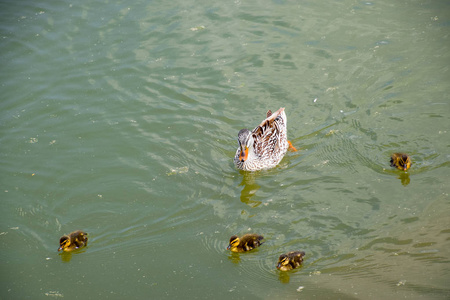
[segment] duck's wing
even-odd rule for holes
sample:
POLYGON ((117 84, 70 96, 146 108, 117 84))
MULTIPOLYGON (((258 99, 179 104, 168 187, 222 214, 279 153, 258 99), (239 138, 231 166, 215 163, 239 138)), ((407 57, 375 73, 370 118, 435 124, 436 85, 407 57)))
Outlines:
POLYGON ((276 122, 277 119, 284 110, 283 107, 274 113, 269 110, 267 113, 267 118, 260 123, 252 132, 253 137, 254 141, 254 148, 256 153, 262 156, 264 152, 274 152, 278 150, 279 144, 279 138, 281 130, 280 126, 282 122, 276 122))
POLYGON ((285 108, 283 107, 282 107, 274 113, 272 113, 270 109, 269 112, 268 110, 266 119, 261 122, 259 126, 264 128, 267 123, 271 123, 283 112, 285 108))
POLYGON ((294 252, 294 256, 292 260, 295 263, 299 265, 303 262, 303 258, 305 254, 305 252, 301 251, 303 252, 294 252))
POLYGON ((259 235, 255 235, 252 239, 251 244, 254 248, 258 247, 264 243, 262 242, 261 242, 264 238, 263 236, 259 235))

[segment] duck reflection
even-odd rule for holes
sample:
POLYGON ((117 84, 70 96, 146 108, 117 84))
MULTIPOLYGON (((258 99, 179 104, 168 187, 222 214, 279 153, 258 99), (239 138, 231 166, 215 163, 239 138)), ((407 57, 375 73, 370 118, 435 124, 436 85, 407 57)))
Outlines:
POLYGON ((290 276, 288 272, 279 272, 279 281, 282 283, 289 283, 290 281, 290 276))
POLYGON ((408 186, 406 185, 410 184, 410 180, 409 173, 404 172, 406 173, 402 173, 398 176, 399 177, 397 178, 401 180, 401 184, 404 186, 408 186))
POLYGON ((256 207, 258 206, 263 202, 259 201, 251 200, 251 199, 260 188, 260 185, 257 184, 255 178, 255 173, 242 171, 241 172, 243 175, 243 179, 239 186, 243 186, 240 197, 241 202, 242 202, 252 207, 256 207))
POLYGON ((72 255, 75 254, 86 252, 86 249, 80 249, 72 252, 68 252, 64 251, 58 254, 63 262, 70 262, 72 258, 72 255))
POLYGON ((239 264, 240 260, 240 255, 238 253, 234 252, 230 252, 230 255, 228 255, 228 259, 233 263, 235 264, 239 264))
POLYGON ((61 260, 64 262, 70 262, 70 261, 72 257, 72 253, 68 252, 63 252, 61 253, 60 254, 61 260))

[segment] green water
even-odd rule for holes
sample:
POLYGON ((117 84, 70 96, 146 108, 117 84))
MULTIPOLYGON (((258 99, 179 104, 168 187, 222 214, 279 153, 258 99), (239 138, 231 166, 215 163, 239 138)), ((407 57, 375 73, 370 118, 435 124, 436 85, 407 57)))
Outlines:
POLYGON ((450 152, 450 4, 446 1, 204 1, 61 1, 4 1, 0 3, 1 100, 0 105, 0 178, 1 208, 0 249, 1 299, 311 299, 448 299, 450 295, 450 152), (288 153, 276 169, 248 174, 234 169, 232 159, 237 147, 237 132, 244 127, 252 129, 265 117, 266 111, 286 107, 289 138, 300 151, 288 153), (232 254, 225 249, 231 234, 261 233, 267 240, 258 250, 243 254, 232 254), (89 246, 68 256, 57 252, 61 235, 79 229, 89 232, 89 246), (294 272, 280 273, 275 267, 279 254, 295 250, 306 251, 304 266, 294 272), (413 163, 407 173, 389 168, 389 154, 400 151, 410 153, 413 163))

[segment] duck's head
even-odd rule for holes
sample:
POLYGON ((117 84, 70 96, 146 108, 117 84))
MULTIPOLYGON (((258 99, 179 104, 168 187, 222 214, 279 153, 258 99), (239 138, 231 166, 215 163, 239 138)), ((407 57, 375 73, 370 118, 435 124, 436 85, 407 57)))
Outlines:
POLYGON ((285 254, 281 254, 283 255, 280 255, 277 266, 277 269, 279 269, 283 266, 284 266, 288 265, 290 261, 289 257, 285 254))
POLYGON ((239 245, 240 241, 239 237, 235 235, 233 235, 230 239, 229 246, 228 244, 227 250, 229 250, 233 247, 237 247, 239 245))
POLYGON ((245 162, 248 158, 249 153, 249 149, 253 147, 253 137, 251 133, 248 129, 243 129, 239 131, 238 136, 238 140, 240 151, 239 159, 241 162, 245 162))
POLYGON ((405 171, 410 168, 411 162, 409 156, 403 153, 399 159, 399 164, 403 169, 405 171))
POLYGON ((59 246, 58 251, 66 249, 71 245, 71 242, 69 236, 63 236, 62 238, 61 236, 60 243, 60 248, 59 246))

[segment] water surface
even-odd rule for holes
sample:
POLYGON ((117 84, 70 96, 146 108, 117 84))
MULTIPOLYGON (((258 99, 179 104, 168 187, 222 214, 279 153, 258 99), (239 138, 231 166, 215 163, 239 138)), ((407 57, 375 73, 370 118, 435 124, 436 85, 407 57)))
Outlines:
POLYGON ((448 299, 450 295, 450 221, 449 182, 450 86, 450 5, 445 1, 347 1, 229 1, 214 3, 207 1, 158 1, 60 2, 5 1, 0 4, 1 95, 0 110, 1 138, 1 299, 43 299, 64 297, 70 299, 187 299, 297 299, 448 299), (237 132, 244 127, 253 129, 264 117, 268 109, 286 108, 289 138, 300 151, 288 153, 277 168, 254 173, 239 172, 231 161, 237 147, 237 132), (231 235, 257 231, 267 239, 261 248, 246 254, 231 254, 225 250, 231 235), (57 253, 59 236, 79 228, 89 233, 89 247, 68 255, 57 253), (303 268, 282 274, 275 267, 279 254, 297 249, 307 252, 303 268), (389 154, 400 151, 411 154, 413 165, 407 173, 389 168, 389 154))

